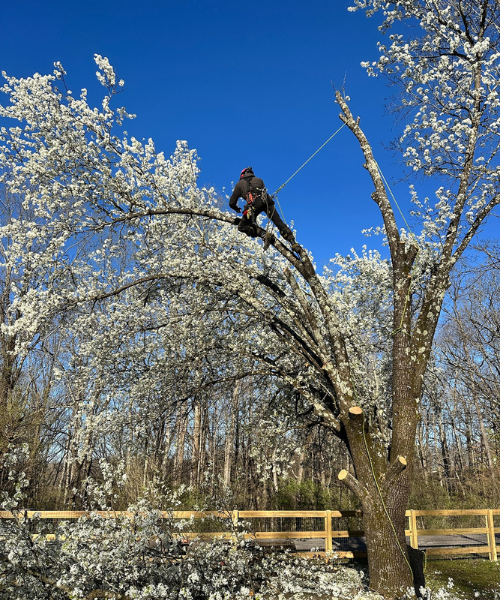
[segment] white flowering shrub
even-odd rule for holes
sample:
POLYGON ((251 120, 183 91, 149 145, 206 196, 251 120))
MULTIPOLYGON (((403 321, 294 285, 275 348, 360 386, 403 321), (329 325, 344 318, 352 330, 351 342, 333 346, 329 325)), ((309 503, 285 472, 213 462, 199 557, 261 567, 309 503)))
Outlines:
MULTIPOLYGON (((3 238, 11 240, 4 258, 14 279, 37 282, 26 289, 11 288, 10 313, 20 315, 2 327, 22 356, 48 323, 68 322, 72 356, 60 361, 59 380, 75 398, 68 426, 77 431, 69 448, 77 486, 95 460, 100 438, 116 436, 121 454, 125 430, 129 452, 149 436, 149 416, 202 395, 206 397, 223 382, 260 376, 269 390, 285 385, 303 398, 305 411, 340 440, 351 456, 354 473, 342 469, 340 478, 362 505, 372 587, 393 598, 412 583, 404 552, 405 522, 423 382, 452 270, 492 211, 500 204, 498 151, 500 58, 497 3, 413 0, 354 0, 354 8, 383 15, 382 31, 390 33, 388 45, 380 45, 380 59, 366 66, 371 74, 382 73, 399 85, 401 103, 409 116, 397 143, 410 172, 437 180, 434 204, 411 191, 417 232, 399 227, 396 207, 359 120, 350 110, 348 96, 335 92, 342 119, 360 145, 373 186, 372 197, 379 207, 391 261, 369 252, 338 259, 320 276, 309 251, 298 244, 293 250, 276 235, 268 240, 273 249, 264 254, 261 240, 242 237, 214 190, 198 187, 197 154, 180 140, 169 159, 149 140, 140 142, 122 129, 129 114, 114 104, 122 86, 108 60, 96 54, 97 78, 105 93, 100 107, 89 106, 87 89, 73 96, 60 63, 51 74, 19 79, 6 74, 0 113, 0 185, 22 202, 22 211, 0 229, 3 238), (401 33, 404 22, 413 25, 410 35, 401 33)), ((207 561, 199 572, 192 558, 174 564, 170 557, 150 557, 145 542, 156 533, 157 521, 146 504, 130 520, 104 521, 94 514, 49 550, 61 558, 44 561, 45 541, 32 541, 21 518, 12 528, 20 543, 8 541, 6 576, 13 590, 26 579, 26 591, 57 584, 74 597, 99 594, 204 597, 217 593, 234 597, 248 582, 243 550, 209 545, 198 560, 207 561), (26 572, 18 577, 13 566, 27 563, 26 572), (98 550, 107 538, 114 542, 99 555, 98 550)), ((263 478, 276 478, 287 469, 281 447, 269 451, 272 467, 260 470, 263 478)), ((274 423, 266 427, 273 436, 285 430, 274 423)), ((269 565, 262 589, 275 577, 269 565)))
MULTIPOLYGON (((77 520, 62 522, 53 529, 35 517, 30 519, 21 508, 26 479, 14 469, 10 472, 17 490, 12 496, 2 493, 1 510, 10 510, 15 518, 1 518, 0 523, 0 599, 5 600, 66 600, 106 598, 114 600, 227 600, 253 597, 262 600, 280 600, 286 598, 333 598, 337 600, 383 600, 379 594, 369 591, 363 571, 340 565, 333 554, 326 560, 304 557, 289 553, 264 553, 255 541, 249 541, 245 522, 233 528, 231 539, 195 540, 184 553, 180 551, 178 542, 192 522, 173 518, 172 511, 180 508, 179 493, 164 491, 152 495, 162 502, 167 514, 144 499, 129 507, 126 513, 114 513, 110 504, 116 499, 116 487, 122 479, 121 470, 103 464, 104 484, 88 481, 89 514, 77 520)), ((436 600, 460 600, 449 585, 448 589, 435 592, 427 596, 436 600)), ((25 449, 11 451, 7 459, 13 467, 25 458, 25 449)))
MULTIPOLYGON (((252 592, 255 597, 273 599, 292 592, 295 597, 312 592, 348 599, 361 597, 358 593, 364 589, 362 574, 356 570, 288 555, 263 555, 257 546, 249 545, 245 539, 245 531, 234 531, 234 540, 195 541, 184 556, 177 552, 176 542, 189 522, 174 520, 143 500, 128 508, 127 514, 104 515, 95 509, 76 521, 67 521, 58 525, 51 539, 46 539, 50 529, 36 518, 28 519, 19 507, 22 496, 20 489, 15 498, 3 497, 2 509, 11 510, 16 518, 2 519, 0 550, 0 599, 23 600, 94 598, 135 599, 171 599, 186 598, 201 599, 248 598, 252 592)), ((109 481, 102 486, 91 483, 91 498, 97 498, 95 508, 110 510, 106 503, 113 485, 109 481)), ((177 493, 164 500, 170 500, 170 509, 179 508, 177 493)))

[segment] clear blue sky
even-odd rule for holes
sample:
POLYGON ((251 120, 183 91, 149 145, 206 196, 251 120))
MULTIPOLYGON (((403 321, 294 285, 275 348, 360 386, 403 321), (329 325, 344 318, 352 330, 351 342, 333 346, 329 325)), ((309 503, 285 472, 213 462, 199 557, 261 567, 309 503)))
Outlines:
MULTIPOLYGON (((332 85, 345 86, 351 98, 352 111, 361 116, 361 122, 389 179, 398 175, 394 157, 382 147, 396 134, 391 117, 384 114, 385 99, 391 93, 382 80, 369 79, 359 62, 377 58, 378 20, 347 11, 350 0, 272 0, 247 3, 230 0, 141 0, 78 0, 18 0, 1 4, 0 69, 18 77, 51 72, 55 61, 61 61, 68 74, 68 84, 75 94, 82 86, 100 92, 95 77, 94 52, 108 57, 118 76, 127 82, 119 101, 138 117, 126 129, 138 138, 154 138, 157 148, 170 154, 177 139, 185 139, 201 156, 201 182, 228 191, 242 168, 251 164, 273 192, 340 126, 332 85)), ((361 229, 380 224, 380 217, 370 196, 372 189, 357 142, 346 128, 281 191, 279 199, 287 221, 295 221, 299 241, 311 250, 320 266, 337 252, 345 254, 363 244, 380 245, 380 239, 368 239, 361 235, 361 229)), ((408 196, 406 183, 393 188, 406 208, 408 196)))

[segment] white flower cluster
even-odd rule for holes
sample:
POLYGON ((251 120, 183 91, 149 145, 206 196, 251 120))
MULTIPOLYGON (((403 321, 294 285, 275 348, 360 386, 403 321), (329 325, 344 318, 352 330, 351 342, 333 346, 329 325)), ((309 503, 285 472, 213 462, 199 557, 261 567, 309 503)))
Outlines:
POLYGON ((95 509, 107 510, 111 508, 106 500, 120 473, 108 467, 104 471, 107 475, 101 490, 94 483, 92 494, 97 502, 87 516, 72 522, 61 522, 54 532, 56 541, 47 541, 48 528, 39 520, 26 518, 21 510, 14 510, 15 502, 4 497, 0 508, 14 511, 16 519, 1 519, 2 537, 0 544, 0 591, 12 600, 42 600, 48 596, 57 600, 97 597, 162 600, 247 598, 251 595, 262 600, 276 600, 292 593, 296 599, 307 598, 309 594, 324 594, 343 600, 377 600, 379 596, 367 591, 362 574, 354 569, 284 554, 264 554, 245 541, 247 532, 235 529, 233 541, 194 542, 184 557, 175 553, 177 542, 193 521, 179 522, 171 516, 173 510, 178 509, 178 494, 162 493, 163 513, 144 500, 128 508, 128 515, 118 514, 111 518, 103 516, 95 509))
POLYGON ((381 29, 386 32, 392 30, 390 44, 379 44, 380 56, 378 61, 361 63, 371 75, 383 74, 402 91, 400 108, 408 117, 398 143, 406 164, 416 173, 439 177, 444 184, 438 191, 435 209, 425 217, 425 225, 434 238, 439 234, 443 243, 447 230, 446 225, 451 224, 453 236, 463 240, 472 226, 476 228, 489 209, 498 204, 500 165, 498 158, 498 134, 500 127, 500 38, 496 23, 498 9, 495 3, 487 6, 483 15, 481 5, 461 3, 455 0, 445 3, 428 2, 424 0, 383 1, 379 0, 357 0, 351 10, 365 10, 369 16, 381 12, 384 19, 381 29), (405 22, 419 25, 419 33, 410 39, 406 32, 398 33, 405 22))
MULTIPOLYGON (((179 510, 179 494, 164 491, 155 498, 161 498, 162 512, 143 499, 128 508, 127 515, 120 513, 111 518, 102 515, 97 509, 110 511, 111 507, 106 499, 114 496, 110 492, 121 473, 108 465, 104 468, 105 480, 101 488, 94 483, 92 487, 90 513, 76 521, 61 522, 54 530, 44 526, 42 520, 35 518, 29 519, 16 506, 22 498, 13 501, 4 494, 0 509, 13 511, 15 519, 1 519, 0 564, 0 592, 11 600, 43 600, 48 597, 58 600, 101 597, 113 599, 158 600, 204 599, 209 600, 244 599, 250 596, 263 600, 280 600, 291 595, 298 600, 324 595, 340 600, 383 600, 380 595, 368 590, 364 574, 358 570, 338 564, 333 554, 329 563, 285 553, 263 554, 257 545, 247 543, 248 532, 241 528, 233 528, 233 540, 194 541, 185 555, 176 554, 177 542, 194 523, 172 518, 172 510, 179 510), (55 541, 47 541, 46 533, 55 534, 55 541)), ((433 593, 432 597, 441 600, 459 600, 450 587, 433 593)), ((9 456, 17 463, 24 453, 13 450, 9 456)))

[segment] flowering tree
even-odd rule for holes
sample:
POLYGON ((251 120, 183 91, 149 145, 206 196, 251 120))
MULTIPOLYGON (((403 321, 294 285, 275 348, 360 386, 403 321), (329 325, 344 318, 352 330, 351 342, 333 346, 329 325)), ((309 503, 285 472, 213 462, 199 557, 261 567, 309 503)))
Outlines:
POLYGON ((64 69, 58 63, 53 74, 25 79, 8 78, 3 90, 12 102, 0 109, 0 117, 17 120, 18 125, 0 130, 2 179, 13 196, 22 197, 29 218, 13 219, 2 232, 12 240, 7 261, 13 273, 34 277, 45 283, 13 298, 10 309, 20 315, 6 330, 23 349, 21 332, 33 332, 62 311, 74 310, 74 327, 87 334, 82 347, 86 377, 99 376, 101 395, 120 394, 127 386, 143 392, 162 381, 175 397, 179 390, 198 390, 229 373, 235 378, 253 372, 282 382, 301 395, 306 411, 341 439, 351 454, 355 472, 342 471, 338 477, 358 496, 363 509, 372 587, 393 599, 413 582, 405 544, 405 512, 409 494, 422 383, 451 271, 490 212, 499 204, 497 155, 498 105, 498 8, 488 0, 440 2, 425 0, 399 1, 357 0, 355 8, 384 14, 383 30, 419 23, 419 35, 411 39, 396 32, 376 63, 366 64, 370 73, 384 73, 402 87, 402 103, 411 116, 399 140, 405 162, 418 174, 436 177, 436 201, 423 200, 412 190, 418 234, 398 228, 392 203, 366 136, 342 92, 336 94, 343 120, 359 142, 374 189, 372 197, 379 207, 390 252, 390 262, 368 252, 334 260, 331 269, 317 273, 310 253, 302 247, 296 254, 278 237, 270 237, 275 253, 266 257, 258 241, 242 237, 233 225, 233 217, 221 209, 214 190, 198 188, 196 154, 180 141, 170 159, 157 152, 151 139, 144 143, 118 131, 129 116, 123 108, 112 109, 112 102, 122 86, 107 60, 96 55, 99 82, 107 89, 101 109, 89 107, 86 89, 76 98, 66 86, 64 69), (36 240, 37 253, 26 254, 25 239, 36 240))

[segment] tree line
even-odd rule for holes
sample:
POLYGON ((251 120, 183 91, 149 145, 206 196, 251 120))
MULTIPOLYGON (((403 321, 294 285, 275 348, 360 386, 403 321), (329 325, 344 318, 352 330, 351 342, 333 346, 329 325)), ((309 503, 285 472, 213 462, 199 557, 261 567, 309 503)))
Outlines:
MULTIPOLYGON (((349 455, 321 423, 314 422, 291 387, 278 385, 267 377, 256 373, 211 384, 184 398, 174 397, 168 387, 147 394, 140 402, 125 395, 113 400, 112 414, 119 414, 119 426, 93 436, 91 422, 110 409, 110 404, 95 380, 78 393, 74 370, 86 361, 76 360, 79 341, 68 325, 72 315, 66 314, 35 336, 28 352, 16 353, 15 336, 1 335, 1 451, 4 456, 10 446, 29 445, 29 459, 25 466, 30 483, 28 494, 30 508, 47 509, 83 508, 85 501, 85 488, 89 477, 101 478, 99 461, 123 462, 127 482, 122 491, 122 506, 136 500, 149 485, 187 486, 186 506, 201 503, 222 487, 233 490, 235 505, 246 509, 352 508, 358 506, 357 499, 336 480, 338 471, 350 468, 349 455)), ((418 471, 412 505, 420 508, 462 506, 464 500, 476 506, 494 505, 498 489, 498 464, 500 448, 500 371, 500 307, 498 296, 500 277, 500 247, 494 239, 477 247, 454 274, 426 378, 416 442, 418 471)), ((9 299, 14 281, 6 276, 2 281, 2 322, 10 323, 9 299)), ((1 486, 7 486, 8 469, 0 469, 1 486)), ((10 202, 4 193, 3 208, 10 202)))

